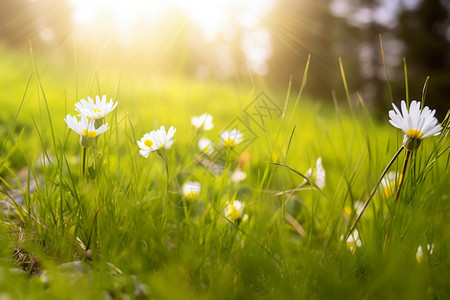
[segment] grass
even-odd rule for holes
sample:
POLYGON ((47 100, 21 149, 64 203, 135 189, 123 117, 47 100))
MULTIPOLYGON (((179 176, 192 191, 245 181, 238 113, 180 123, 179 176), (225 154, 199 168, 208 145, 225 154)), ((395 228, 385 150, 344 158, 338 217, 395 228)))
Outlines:
MULTIPOLYGON (((367 198, 384 168, 401 144, 402 134, 387 122, 387 116, 382 120, 374 119, 364 105, 349 108, 345 100, 336 102, 335 107, 321 101, 300 97, 291 91, 266 91, 284 114, 268 120, 262 129, 244 113, 245 108, 264 89, 264 85, 207 83, 181 77, 163 78, 130 70, 92 69, 81 64, 76 67, 37 60, 35 71, 29 60, 2 49, 0 53, 1 72, 0 131, 5 148, 0 157, 0 173, 4 197, 0 217, 0 299, 121 299, 125 294, 132 299, 240 299, 244 298, 309 299, 400 299, 445 299, 450 293, 449 169, 448 130, 439 137, 426 139, 411 157, 387 246, 383 250, 383 243, 394 207, 393 196, 387 199, 378 191, 357 226, 362 243, 353 253, 341 239, 356 216, 354 204, 367 198), (83 178, 80 165, 81 153, 77 135, 66 127, 63 118, 68 113, 75 114, 74 105, 80 98, 105 94, 120 102, 117 109, 105 118, 111 129, 99 137, 97 150, 88 149, 89 175, 83 178), (229 153, 223 161, 224 173, 216 174, 198 162, 197 140, 202 135, 218 143, 221 130, 234 126, 236 115, 238 124, 249 124, 254 138, 248 147, 238 153, 229 153), (168 184, 163 160, 155 154, 146 159, 138 154, 137 139, 161 125, 177 127, 174 146, 167 151, 170 174, 168 184), (309 185, 293 193, 287 192, 302 183, 307 170, 314 167, 318 157, 322 157, 327 182, 323 189, 309 185), (248 220, 236 223, 224 217, 225 206, 234 198, 244 202, 248 220), (214 116, 214 130, 201 133, 191 127, 190 117, 208 112, 214 116), (182 184, 188 180, 199 181, 203 190, 193 202, 182 196, 182 184), (229 175, 239 163, 248 176, 240 183, 231 182, 229 175), (427 244, 434 244, 433 254, 424 251, 424 258, 419 264, 415 255, 420 244, 425 250, 427 244), (166 214, 162 214, 167 183, 169 188, 166 214)), ((404 153, 390 169, 400 172, 404 153)))

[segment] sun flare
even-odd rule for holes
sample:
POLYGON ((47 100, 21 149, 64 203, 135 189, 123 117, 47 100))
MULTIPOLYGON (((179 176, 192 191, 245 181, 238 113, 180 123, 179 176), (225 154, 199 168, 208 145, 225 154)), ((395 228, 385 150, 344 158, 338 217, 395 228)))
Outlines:
POLYGON ((73 9, 73 19, 74 23, 77 28, 87 27, 91 30, 95 30, 95 28, 104 26, 106 22, 112 21, 117 32, 126 36, 139 24, 143 23, 149 25, 158 23, 171 16, 180 17, 184 17, 193 25, 199 27, 202 32, 202 37, 207 41, 212 41, 221 33, 229 31, 230 27, 235 26, 241 26, 245 28, 256 28, 259 24, 260 19, 268 13, 276 0, 250 0, 245 2, 237 0, 191 0, 187 1, 179 0, 154 0, 150 1, 142 0, 68 0, 73 9))
POLYGON ((264 27, 263 20, 272 10, 276 0, 250 0, 246 1, 234 0, 156 0, 149 1, 143 0, 68 0, 72 10, 72 18, 77 39, 105 47, 113 41, 118 44, 134 51, 142 51, 146 56, 156 57, 148 52, 162 50, 163 55, 166 48, 173 47, 173 43, 183 40, 181 43, 189 44, 205 60, 198 65, 198 76, 205 79, 214 73, 221 78, 229 77, 238 69, 249 69, 256 74, 265 76, 269 71, 267 63, 272 54, 271 36, 268 30, 264 27), (237 48, 245 57, 245 64, 234 61, 237 48))

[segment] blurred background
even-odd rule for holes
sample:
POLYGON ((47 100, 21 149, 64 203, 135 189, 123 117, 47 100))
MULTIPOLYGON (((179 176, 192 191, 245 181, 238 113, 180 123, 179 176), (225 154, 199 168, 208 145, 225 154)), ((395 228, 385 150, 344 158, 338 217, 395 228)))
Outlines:
POLYGON ((0 0, 0 47, 26 52, 30 40, 35 50, 73 64, 75 51, 78 60, 92 56, 106 64, 169 76, 175 74, 207 81, 233 82, 252 79, 265 84, 264 89, 287 89, 291 77, 296 88, 300 85, 307 58, 311 53, 311 61, 305 93, 311 97, 332 102, 334 93, 339 100, 345 99, 338 57, 342 58, 353 102, 357 103, 357 91, 368 105, 385 109, 390 99, 380 47, 381 35, 395 103, 405 98, 405 84, 403 58, 406 58, 411 99, 420 99, 425 79, 430 76, 426 99, 428 105, 437 109, 441 119, 449 108, 450 98, 450 0, 215 0, 0 0))

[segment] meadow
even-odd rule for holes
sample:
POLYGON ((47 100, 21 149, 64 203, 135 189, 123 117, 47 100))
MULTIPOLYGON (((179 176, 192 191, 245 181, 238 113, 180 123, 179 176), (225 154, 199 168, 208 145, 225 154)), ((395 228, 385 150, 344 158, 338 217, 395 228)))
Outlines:
MULTIPOLYGON (((406 170, 402 172, 405 152, 401 152, 378 188, 374 189, 383 171, 402 144, 404 134, 389 123, 390 100, 385 99, 386 113, 379 118, 350 90, 338 87, 343 93, 334 103, 304 97, 302 92, 308 88, 308 64, 305 60, 304 78, 294 78, 284 89, 272 90, 262 83, 246 78, 227 83, 206 82, 181 76, 161 76, 129 67, 120 70, 103 66, 93 59, 91 64, 69 64, 34 53, 13 53, 0 47, 0 132, 1 136, 0 175, 2 192, 0 222, 0 299, 333 299, 448 299, 450 292, 450 231, 448 118, 440 121, 443 128, 439 136, 427 138, 411 154, 406 170), (80 137, 63 121, 68 113, 76 117, 75 102, 98 95, 118 102, 117 107, 103 119, 110 126, 86 151, 85 171, 80 137), (170 149, 161 148, 144 158, 137 143, 145 134, 162 126, 177 128, 170 149), (244 137, 233 147, 224 147, 221 132, 238 128, 244 137), (193 127, 190 118, 210 113, 214 125, 211 131, 193 127), (349 229, 373 189, 374 195, 356 226, 358 232, 347 239, 349 229), (197 145, 201 137, 213 141, 214 151, 201 151, 197 145), (183 192, 185 182, 196 182, 194 189, 183 192)), ((424 100, 422 94, 410 94, 407 100, 424 100)), ((402 99, 393 99, 398 107, 402 99)))

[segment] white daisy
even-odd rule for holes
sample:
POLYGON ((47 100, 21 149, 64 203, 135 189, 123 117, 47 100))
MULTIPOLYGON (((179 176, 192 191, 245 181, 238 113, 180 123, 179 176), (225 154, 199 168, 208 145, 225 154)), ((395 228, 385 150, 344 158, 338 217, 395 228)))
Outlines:
POLYGON ((316 162, 316 167, 313 169, 309 168, 305 174, 305 176, 310 180, 308 181, 313 182, 322 190, 325 186, 326 173, 324 168, 323 167, 322 163, 322 159, 323 158, 319 157, 316 162))
POLYGON ((247 176, 245 172, 243 172, 239 167, 235 169, 235 170, 231 175, 231 181, 237 183, 245 179, 246 179, 247 176))
POLYGON ((102 119, 109 113, 116 108, 118 102, 113 102, 112 97, 109 102, 106 102, 106 95, 103 95, 101 99, 97 95, 94 102, 92 98, 88 97, 88 100, 82 99, 75 104, 76 109, 80 114, 81 116, 85 116, 91 120, 98 120, 102 119))
POLYGON ((207 131, 211 130, 214 126, 212 122, 213 118, 212 116, 206 113, 205 113, 201 115, 197 117, 197 116, 192 117, 191 120, 192 125, 197 128, 200 129, 200 128, 206 131, 207 131))
POLYGON ((183 193, 186 198, 190 200, 192 200, 196 199, 201 190, 201 185, 199 182, 187 181, 188 182, 184 183, 182 189, 183 189, 183 193))
POLYGON ((232 130, 222 131, 220 135, 221 138, 223 142, 223 145, 226 147, 232 148, 233 147, 237 144, 243 141, 244 136, 243 135, 238 129, 234 129, 232 130))
POLYGON ((172 125, 166 134, 165 126, 161 126, 160 129, 151 131, 151 132, 144 134, 140 141, 137 141, 137 143, 140 148, 139 154, 147 158, 151 152, 159 150, 163 148, 168 149, 173 145, 173 138, 176 130, 172 125))
POLYGON ((390 122, 393 126, 402 130, 405 134, 403 142, 404 145, 407 150, 411 151, 415 150, 419 146, 422 139, 431 136, 436 136, 440 134, 442 129, 441 125, 438 124, 438 120, 434 117, 436 110, 430 110, 427 105, 421 111, 421 102, 413 100, 410 104, 409 111, 407 108, 406 103, 403 99, 401 102, 401 113, 394 103, 393 105, 394 110, 389 111, 390 122))
POLYGON ((207 155, 211 155, 214 151, 214 145, 212 141, 210 139, 206 138, 201 138, 198 143, 198 146, 201 152, 207 154, 207 155))
POLYGON ((231 203, 227 203, 227 207, 226 207, 224 212, 226 217, 233 221, 236 221, 244 217, 243 213, 244 207, 244 203, 240 201, 236 200, 235 200, 231 203))
POLYGON ((348 237, 346 243, 347 243, 347 247, 354 253, 356 249, 356 247, 361 247, 362 245, 362 243, 360 239, 359 238, 359 232, 355 229, 353 233, 348 237))
POLYGON ((70 129, 74 130, 78 134, 80 135, 80 143, 83 148, 88 148, 92 143, 96 137, 104 132, 109 129, 108 123, 104 124, 97 128, 95 126, 95 120, 89 120, 83 115, 78 122, 77 116, 72 116, 68 114, 64 119, 70 129))

